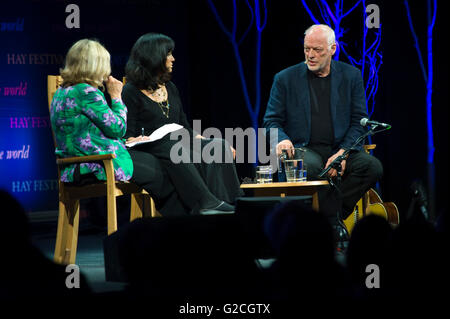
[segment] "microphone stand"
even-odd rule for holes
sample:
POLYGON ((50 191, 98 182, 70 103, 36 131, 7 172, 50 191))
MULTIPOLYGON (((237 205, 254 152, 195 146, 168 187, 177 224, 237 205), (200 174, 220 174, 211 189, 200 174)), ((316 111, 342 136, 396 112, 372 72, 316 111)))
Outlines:
MULTIPOLYGON (((346 159, 347 155, 349 154, 351 150, 355 149, 358 144, 362 142, 365 138, 376 133, 378 133, 374 130, 379 126, 377 125, 373 125, 369 130, 359 137, 356 140, 349 149, 345 150, 344 153, 335 158, 330 164, 327 168, 323 169, 321 173, 318 176, 318 178, 322 178, 328 173, 331 168, 332 168, 336 169, 340 174, 341 169, 341 162, 346 159)), ((339 174, 338 174, 339 177, 341 175, 339 174)))
POLYGON ((321 173, 317 176, 322 179, 330 170, 332 168, 336 169, 337 173, 336 180, 335 182, 332 177, 327 177, 328 181, 330 185, 335 191, 339 209, 336 211, 337 219, 336 231, 338 235, 337 242, 337 250, 343 252, 346 248, 344 242, 349 240, 349 235, 347 230, 345 226, 342 221, 341 214, 340 210, 342 206, 342 196, 340 188, 342 165, 341 166, 342 161, 346 159, 351 150, 355 149, 359 143, 361 143, 367 137, 376 133, 375 130, 378 125, 372 125, 369 130, 359 137, 358 138, 349 149, 345 150, 343 154, 335 158, 330 164, 327 168, 323 169, 321 173))

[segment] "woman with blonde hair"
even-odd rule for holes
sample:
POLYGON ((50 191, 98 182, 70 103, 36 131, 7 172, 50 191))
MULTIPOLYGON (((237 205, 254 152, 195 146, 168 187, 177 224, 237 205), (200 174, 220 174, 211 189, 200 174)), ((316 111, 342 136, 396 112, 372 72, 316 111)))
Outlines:
MULTIPOLYGON (((123 143, 122 138, 126 131, 126 125, 127 109, 121 99, 122 83, 111 76, 110 55, 106 49, 96 40, 83 39, 76 42, 69 50, 66 57, 65 66, 61 71, 63 82, 62 86, 56 91, 51 104, 50 115, 56 141, 56 156, 65 157, 113 153, 117 155, 113 162, 116 181, 128 181, 133 173, 133 166, 131 158, 123 143), (112 100, 110 108, 107 103, 102 91, 104 82, 112 100)), ((102 166, 97 163, 70 164, 61 171, 61 182, 79 182, 82 175, 92 174, 99 180, 106 180, 105 172, 102 166)))
MULTIPOLYGON (((127 108, 121 98, 123 84, 111 76, 110 55, 106 49, 96 40, 83 39, 76 42, 69 50, 66 57, 65 66, 61 71, 63 82, 62 86, 57 90, 52 100, 50 113, 52 126, 56 141, 56 156, 65 157, 114 153, 113 163, 116 180, 123 181, 130 180, 147 190, 155 200, 157 209, 164 215, 185 214, 185 209, 180 204, 172 184, 165 182, 166 177, 158 161, 152 155, 134 150, 129 152, 125 147, 123 137, 126 133, 127 121, 127 108), (111 107, 106 101, 103 93, 104 87, 103 82, 111 98, 111 107)), ((83 184, 107 179, 103 166, 97 163, 82 163, 69 165, 61 171, 61 181, 83 184)))

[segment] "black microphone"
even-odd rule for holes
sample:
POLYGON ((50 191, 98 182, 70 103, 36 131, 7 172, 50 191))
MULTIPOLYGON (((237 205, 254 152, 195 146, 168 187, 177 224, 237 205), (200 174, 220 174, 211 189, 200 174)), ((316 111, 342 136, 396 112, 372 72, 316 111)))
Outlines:
POLYGON ((362 118, 360 121, 360 125, 364 127, 368 125, 375 125, 383 127, 388 129, 392 128, 390 127, 392 126, 386 123, 382 123, 375 121, 370 120, 367 118, 362 118))

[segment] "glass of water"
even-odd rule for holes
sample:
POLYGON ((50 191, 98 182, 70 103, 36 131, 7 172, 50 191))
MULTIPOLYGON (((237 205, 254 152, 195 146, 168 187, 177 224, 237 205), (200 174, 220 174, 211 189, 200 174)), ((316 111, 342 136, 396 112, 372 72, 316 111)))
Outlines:
POLYGON ((256 169, 256 183, 260 184, 265 183, 272 183, 273 177, 272 179, 273 170, 271 165, 266 165, 264 166, 257 166, 256 169))
POLYGON ((301 182, 306 181, 306 168, 304 164, 304 158, 305 150, 301 148, 294 148, 289 154, 288 158, 284 160, 284 169, 286 177, 287 182, 301 182))

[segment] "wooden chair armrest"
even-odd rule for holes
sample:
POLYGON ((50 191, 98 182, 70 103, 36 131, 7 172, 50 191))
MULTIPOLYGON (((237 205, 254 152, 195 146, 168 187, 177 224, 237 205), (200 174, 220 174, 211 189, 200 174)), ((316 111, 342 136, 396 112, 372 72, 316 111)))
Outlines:
POLYGON ((93 155, 64 158, 58 158, 56 161, 58 165, 64 165, 76 163, 96 162, 97 161, 110 160, 114 159, 117 155, 110 153, 112 154, 93 155))
POLYGON ((364 151, 367 153, 369 153, 370 150, 374 150, 376 148, 376 144, 366 144, 368 145, 363 145, 364 151))

